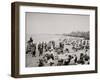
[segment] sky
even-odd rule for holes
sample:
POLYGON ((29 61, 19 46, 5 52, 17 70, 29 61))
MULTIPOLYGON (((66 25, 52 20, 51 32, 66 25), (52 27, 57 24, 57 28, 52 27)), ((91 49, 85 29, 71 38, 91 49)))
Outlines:
POLYGON ((65 34, 70 33, 73 31, 75 32, 76 31, 89 31, 90 24, 89 21, 90 23, 89 19, 89 15, 82 15, 66 14, 62 14, 46 13, 39 13, 27 12, 25 16, 26 17, 25 21, 26 19, 26 26, 25 31, 26 29, 26 34, 60 34, 67 33, 65 34))

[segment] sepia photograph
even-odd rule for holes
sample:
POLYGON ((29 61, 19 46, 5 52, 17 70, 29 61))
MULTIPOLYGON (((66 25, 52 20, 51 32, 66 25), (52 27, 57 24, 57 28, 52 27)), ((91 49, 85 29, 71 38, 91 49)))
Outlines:
POLYGON ((97 51, 98 47, 97 46, 97 35, 98 31, 97 26, 97 7, 95 6, 88 6, 74 5, 54 4, 39 3, 19 2, 16 2, 12 3, 12 52, 11 61, 12 66, 11 71, 11 76, 14 77, 18 78, 27 77, 53 76, 62 75, 67 75, 96 73, 98 72, 97 65, 98 56, 97 51))
POLYGON ((25 15, 26 20, 25 21, 25 57, 25 67, 39 67, 56 66, 64 66, 81 65, 89 65, 90 63, 90 27, 90 16, 88 15, 69 14, 52 13, 48 13, 30 12, 26 12, 25 15))

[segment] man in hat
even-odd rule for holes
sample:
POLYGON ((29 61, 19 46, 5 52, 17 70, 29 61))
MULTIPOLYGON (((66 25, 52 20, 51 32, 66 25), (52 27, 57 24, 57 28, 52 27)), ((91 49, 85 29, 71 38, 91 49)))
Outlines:
POLYGON ((27 41, 27 43, 26 54, 29 52, 31 52, 31 45, 33 44, 33 40, 31 36, 30 38, 31 39, 27 41))

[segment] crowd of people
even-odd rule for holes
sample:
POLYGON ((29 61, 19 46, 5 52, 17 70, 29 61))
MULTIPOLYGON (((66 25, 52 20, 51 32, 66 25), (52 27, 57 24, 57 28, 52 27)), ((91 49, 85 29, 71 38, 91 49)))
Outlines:
POLYGON ((48 42, 44 41, 37 43, 34 42, 34 38, 33 40, 31 36, 30 38, 27 42, 26 50, 26 54, 31 54, 33 58, 35 57, 39 57, 38 62, 37 61, 38 66, 55 66, 68 65, 72 65, 83 64, 81 65, 85 64, 89 64, 90 63, 89 60, 90 62, 89 51, 89 40, 81 39, 64 39, 58 42, 54 41, 53 40, 48 42), (71 49, 70 50, 68 46, 70 46, 71 49))

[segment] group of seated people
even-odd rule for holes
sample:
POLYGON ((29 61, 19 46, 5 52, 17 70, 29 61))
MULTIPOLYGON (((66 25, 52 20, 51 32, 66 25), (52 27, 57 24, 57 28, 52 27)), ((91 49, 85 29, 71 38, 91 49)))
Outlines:
MULTIPOLYGON (((64 47, 64 45, 69 45, 69 44, 64 44, 63 42, 59 42, 59 46, 57 48, 55 42, 53 41, 47 42, 49 43, 43 42, 36 44, 34 43, 32 38, 30 38, 30 40, 26 43, 28 43, 26 51, 26 53, 27 55, 30 51, 32 55, 32 57, 36 57, 36 55, 38 50, 39 55, 37 57, 39 57, 38 63, 37 61, 38 66, 57 66, 66 65, 70 65, 85 64, 89 64, 89 59, 90 61, 89 55, 86 53, 89 53, 88 50, 89 52, 89 48, 83 48, 81 49, 85 51, 83 52, 77 51, 73 53, 72 52, 71 54, 69 49, 64 47)), ((73 47, 72 45, 72 49, 74 50, 73 47)), ((73 44, 70 44, 71 45, 73 44)))
POLYGON ((52 50, 49 50, 49 51, 45 53, 41 59, 39 59, 39 63, 38 66, 54 66, 52 65, 56 66, 67 65, 74 65, 81 64, 81 65, 85 64, 89 64, 89 61, 90 59, 88 54, 80 53, 78 53, 79 55, 73 53, 69 53, 66 51, 64 52, 62 51, 58 53, 52 50))

